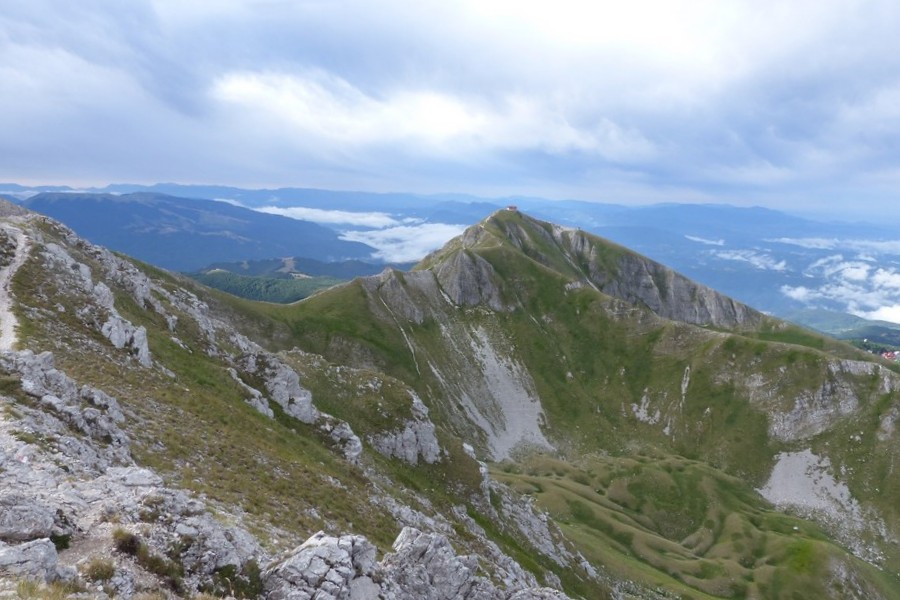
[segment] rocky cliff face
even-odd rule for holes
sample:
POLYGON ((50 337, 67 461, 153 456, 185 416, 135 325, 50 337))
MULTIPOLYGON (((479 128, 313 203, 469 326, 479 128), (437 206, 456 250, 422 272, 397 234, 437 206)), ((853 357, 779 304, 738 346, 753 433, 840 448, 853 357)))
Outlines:
POLYGON ((580 230, 549 225, 520 214, 518 219, 497 219, 493 222, 512 243, 546 265, 552 267, 562 264, 602 292, 633 305, 643 306, 665 319, 697 325, 731 329, 749 329, 759 326, 763 316, 751 308, 693 281, 654 261, 580 230))

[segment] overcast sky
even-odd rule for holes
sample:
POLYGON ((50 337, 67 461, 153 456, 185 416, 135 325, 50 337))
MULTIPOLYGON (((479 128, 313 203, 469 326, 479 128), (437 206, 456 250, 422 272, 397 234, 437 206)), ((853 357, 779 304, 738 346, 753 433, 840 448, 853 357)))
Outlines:
POLYGON ((900 175, 900 4, 894 0, 630 0, 626 1, 526 0, 127 0, 0 0, 0 180, 32 184, 101 185, 114 182, 218 183, 248 187, 288 186, 377 191, 464 192, 490 196, 529 195, 614 202, 707 201, 762 205, 799 212, 897 213, 900 175))

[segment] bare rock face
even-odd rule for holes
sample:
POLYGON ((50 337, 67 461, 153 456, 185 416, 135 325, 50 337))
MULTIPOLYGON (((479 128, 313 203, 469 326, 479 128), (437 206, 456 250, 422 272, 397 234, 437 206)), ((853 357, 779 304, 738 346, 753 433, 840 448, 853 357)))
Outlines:
MULTIPOLYGON (((108 339, 112 345, 118 349, 128 348, 143 367, 153 366, 148 343, 146 329, 142 326, 136 326, 120 315, 114 304, 114 296, 110 288, 102 282, 94 283, 90 267, 76 260, 62 247, 54 243, 48 243, 43 253, 44 260, 60 274, 73 289, 79 290, 87 297, 92 299, 95 306, 83 308, 85 318, 96 323, 102 335, 108 339)), ((97 250, 98 255, 111 254, 106 251, 101 252, 97 250)))
POLYGON ((433 464, 441 458, 441 449, 435 433, 435 426, 429 418, 428 409, 421 400, 413 392, 412 397, 413 401, 412 410, 413 418, 405 422, 402 429, 387 433, 369 436, 369 441, 376 450, 384 456, 397 458, 409 464, 416 465, 420 459, 427 464, 433 464))
POLYGON ((406 526, 393 544, 393 552, 386 555, 381 562, 375 563, 375 548, 365 537, 354 535, 332 537, 320 532, 293 551, 289 557, 267 568, 263 574, 263 580, 268 599, 276 600, 361 600, 365 599, 400 600, 563 600, 568 597, 555 590, 540 588, 502 590, 478 574, 478 559, 473 556, 458 556, 446 538, 439 534, 429 534, 406 526))
POLYGON ((228 368, 228 371, 233 380, 247 392, 249 396, 245 401, 249 404, 258 412, 270 418, 274 418, 274 413, 269 405, 266 397, 258 390, 246 384, 241 378, 234 368, 228 368))
POLYGON ((876 545, 872 545, 868 540, 881 538, 897 543, 879 516, 861 505, 853 496, 847 485, 839 479, 840 475, 827 456, 818 456, 809 449, 798 452, 784 452, 777 455, 777 461, 765 486, 758 490, 763 497, 781 509, 786 509, 816 521, 830 531, 858 557, 877 565, 882 564, 884 557, 876 545))
POLYGON ((20 542, 50 537, 54 531, 54 512, 38 503, 34 503, 30 498, 16 493, 7 493, 0 496, 0 540, 7 542, 20 542))
POLYGON ((594 255, 590 268, 590 280, 605 293, 632 303, 645 306, 661 317, 694 325, 744 329, 761 323, 762 315, 749 307, 695 282, 659 264, 637 255, 625 253, 616 262, 617 274, 612 274, 600 267, 594 255))
POLYGON ((272 600, 308 600, 314 598, 344 600, 352 598, 376 598, 379 587, 371 578, 375 565, 376 549, 365 537, 353 535, 348 535, 337 538, 319 532, 300 546, 284 561, 268 569, 263 575, 267 597, 272 600), (360 595, 364 591, 376 591, 376 595, 360 595))
POLYGON ((453 303, 459 306, 466 306, 485 305, 497 311, 506 311, 511 309, 503 303, 499 288, 495 285, 496 275, 491 264, 476 254, 461 250, 436 266, 434 272, 441 287, 453 303))
POLYGON ((19 216, 24 216, 30 213, 28 210, 21 206, 0 197, 0 217, 19 216))
POLYGON ((900 405, 895 405, 881 419, 879 428, 876 434, 879 440, 883 442, 888 441, 895 433, 897 429, 897 424, 900 419, 900 405))
POLYGON ((132 324, 117 314, 111 314, 109 318, 101 328, 101 332, 116 348, 120 349, 128 347, 132 348, 139 363, 146 367, 152 366, 152 362, 148 344, 146 329, 142 326, 136 327, 132 324))
POLYGON ((352 462, 356 462, 363 449, 362 442, 352 429, 348 423, 335 418, 330 415, 322 413, 316 423, 321 430, 329 434, 329 436, 340 448, 346 459, 352 462))
POLYGON ((392 269, 385 269, 379 276, 363 278, 360 282, 371 298, 376 299, 374 309, 379 312, 384 312, 392 319, 399 319, 418 324, 423 323, 426 317, 426 313, 420 303, 415 300, 410 292, 410 287, 418 289, 432 287, 436 288, 433 277, 428 271, 405 273, 392 269))
MULTIPOLYGON (((271 399, 283 409, 285 413, 307 424, 315 423, 320 418, 320 413, 313 404, 311 392, 301 385, 298 374, 287 366, 276 356, 265 351, 254 343, 244 338, 237 339, 237 336, 232 336, 234 341, 240 342, 239 347, 243 350, 243 354, 237 361, 242 371, 262 379, 265 389, 271 399)), ((238 372, 232 376, 242 383, 238 372)), ((250 395, 261 394, 260 390, 254 390, 250 395)), ((245 383, 245 389, 250 388, 245 383)))
POLYGON ((58 567, 58 555, 54 544, 48 539, 44 538, 13 546, 8 546, 0 542, 0 577, 49 582, 66 578, 58 567))
POLYGON ((28 395, 38 399, 41 404, 74 429, 106 444, 106 454, 111 461, 121 463, 129 462, 129 438, 118 425, 124 418, 116 400, 100 390, 87 386, 79 387, 75 381, 55 368, 52 353, 46 352, 36 355, 30 351, 3 353, 0 357, 0 369, 20 376, 22 389, 28 395))
POLYGON ((313 406, 311 393, 300 385, 298 374, 279 361, 270 360, 263 371, 266 388, 274 401, 281 405, 287 414, 305 423, 313 423, 319 418, 319 411, 313 406))
POLYGON ((20 379, 22 391, 37 401, 25 403, 0 395, 0 578, 23 579, 49 582, 77 577, 71 563, 96 552, 115 559, 116 575, 110 584, 119 596, 129 598, 135 590, 136 572, 134 562, 113 550, 113 529, 120 528, 138 534, 148 553, 177 563, 183 572, 183 588, 191 592, 214 583, 219 572, 242 574, 265 555, 254 538, 239 526, 223 524, 209 513, 205 504, 186 493, 166 487, 155 472, 135 466, 129 452, 129 439, 120 427, 125 418, 116 399, 95 388, 81 385, 54 367, 53 354, 26 351, 0 353, 0 371, 20 379), (71 548, 58 553, 56 543, 71 548))
POLYGON ((433 534, 427 534, 412 528, 404 528, 393 545, 394 553, 386 555, 381 565, 385 575, 384 588, 398 600, 439 600, 455 598, 497 598, 496 591, 490 583, 475 575, 478 564, 475 556, 457 556, 445 537, 433 534))
MULTIPOLYGON (((363 449, 361 440, 353 431, 349 424, 319 410, 314 406, 311 392, 301 385, 299 375, 275 355, 267 352, 245 338, 232 337, 242 349, 244 353, 237 362, 241 370, 254 376, 262 378, 268 397, 282 408, 286 414, 304 423, 314 425, 329 436, 349 461, 356 462, 363 449)), ((261 392, 246 385, 236 370, 232 375, 251 395, 250 403, 267 416, 273 416, 261 392)))

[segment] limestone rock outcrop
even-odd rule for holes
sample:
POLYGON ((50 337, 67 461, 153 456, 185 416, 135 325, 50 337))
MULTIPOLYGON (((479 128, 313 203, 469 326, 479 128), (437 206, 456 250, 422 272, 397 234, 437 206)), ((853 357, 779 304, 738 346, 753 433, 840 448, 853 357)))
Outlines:
POLYGON ((367 439, 378 452, 388 457, 395 457, 409 464, 416 465, 420 460, 428 464, 436 463, 441 458, 441 449, 435 433, 435 426, 429 418, 428 409, 417 395, 411 392, 412 400, 412 418, 406 421, 401 429, 385 433, 370 435, 367 439))
POLYGON ((0 577, 5 576, 21 579, 48 582, 64 579, 70 579, 73 575, 70 570, 60 569, 56 548, 50 539, 44 538, 17 545, 7 545, 0 542, 0 577))
POLYGON ((461 250, 435 266, 434 273, 443 290, 454 304, 461 306, 485 305, 497 311, 505 311, 509 309, 503 301, 499 288, 495 282, 496 276, 493 266, 479 255, 461 250))
POLYGON ((426 533, 411 527, 405 527, 393 544, 393 552, 386 554, 380 562, 375 561, 376 551, 374 546, 362 536, 352 535, 333 537, 320 532, 292 552, 287 558, 268 567, 263 574, 264 587, 270 600, 357 600, 369 599, 392 600, 564 600, 568 597, 556 590, 545 588, 500 589, 479 573, 479 562, 476 556, 458 556, 444 535, 426 533))
POLYGON ((52 511, 39 503, 34 503, 29 497, 13 492, 7 492, 0 495, 0 541, 9 542, 19 542, 51 537, 54 532, 54 515, 52 511))
POLYGON ((277 356, 264 350, 254 343, 241 336, 234 334, 232 338, 244 352, 236 362, 242 371, 256 378, 261 379, 268 394, 267 398, 261 391, 247 385, 236 370, 232 375, 251 395, 249 401, 260 412, 272 417, 266 398, 279 405, 286 414, 304 423, 313 425, 328 435, 349 461, 356 462, 363 449, 361 440, 353 431, 349 424, 317 409, 314 404, 311 392, 301 385, 299 375, 277 356))
MULTIPOLYGON (((7 352, 0 355, 0 369, 21 377, 21 387, 24 393, 39 400, 40 404, 73 429, 105 444, 102 454, 106 464, 121 464, 130 462, 129 451, 130 439, 118 425, 125 419, 116 400, 102 391, 88 386, 80 386, 72 379, 55 368, 53 356, 49 351, 37 355, 27 350, 20 352, 7 352)), ((79 445, 76 440, 72 445, 79 445)), ((38 432, 44 435, 48 432, 38 432)))
POLYGON ((80 385, 54 366, 53 354, 24 351, 0 353, 0 372, 19 380, 22 393, 36 401, 26 402, 0 395, 0 579, 51 581, 75 579, 75 566, 96 556, 114 559, 116 594, 128 598, 135 589, 135 564, 113 549, 115 528, 138 535, 148 556, 166 557, 182 572, 180 586, 189 591, 213 584, 222 570, 239 574, 265 557, 257 541, 244 528, 224 524, 210 514, 205 503, 184 492, 167 487, 154 471, 136 466, 129 452, 130 440, 122 429, 126 419, 116 399, 99 389, 80 385))
POLYGON ((562 237, 573 251, 587 260, 589 280, 602 292, 630 303, 645 306, 661 317, 694 325, 741 329, 757 326, 763 318, 761 313, 710 288, 699 284, 664 266, 639 255, 624 251, 615 260, 613 272, 600 258, 597 248, 591 244, 586 233, 568 230, 562 237))

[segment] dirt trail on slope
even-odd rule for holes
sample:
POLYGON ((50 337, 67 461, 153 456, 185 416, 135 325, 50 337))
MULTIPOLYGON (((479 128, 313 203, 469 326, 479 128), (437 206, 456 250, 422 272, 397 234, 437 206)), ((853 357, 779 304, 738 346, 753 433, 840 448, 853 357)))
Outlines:
POLYGON ((12 310, 11 283, 12 278, 17 271, 24 263, 29 253, 31 242, 21 229, 10 225, 4 225, 3 228, 16 242, 15 254, 9 265, 0 269, 0 351, 12 350, 17 340, 16 329, 18 322, 12 310))

